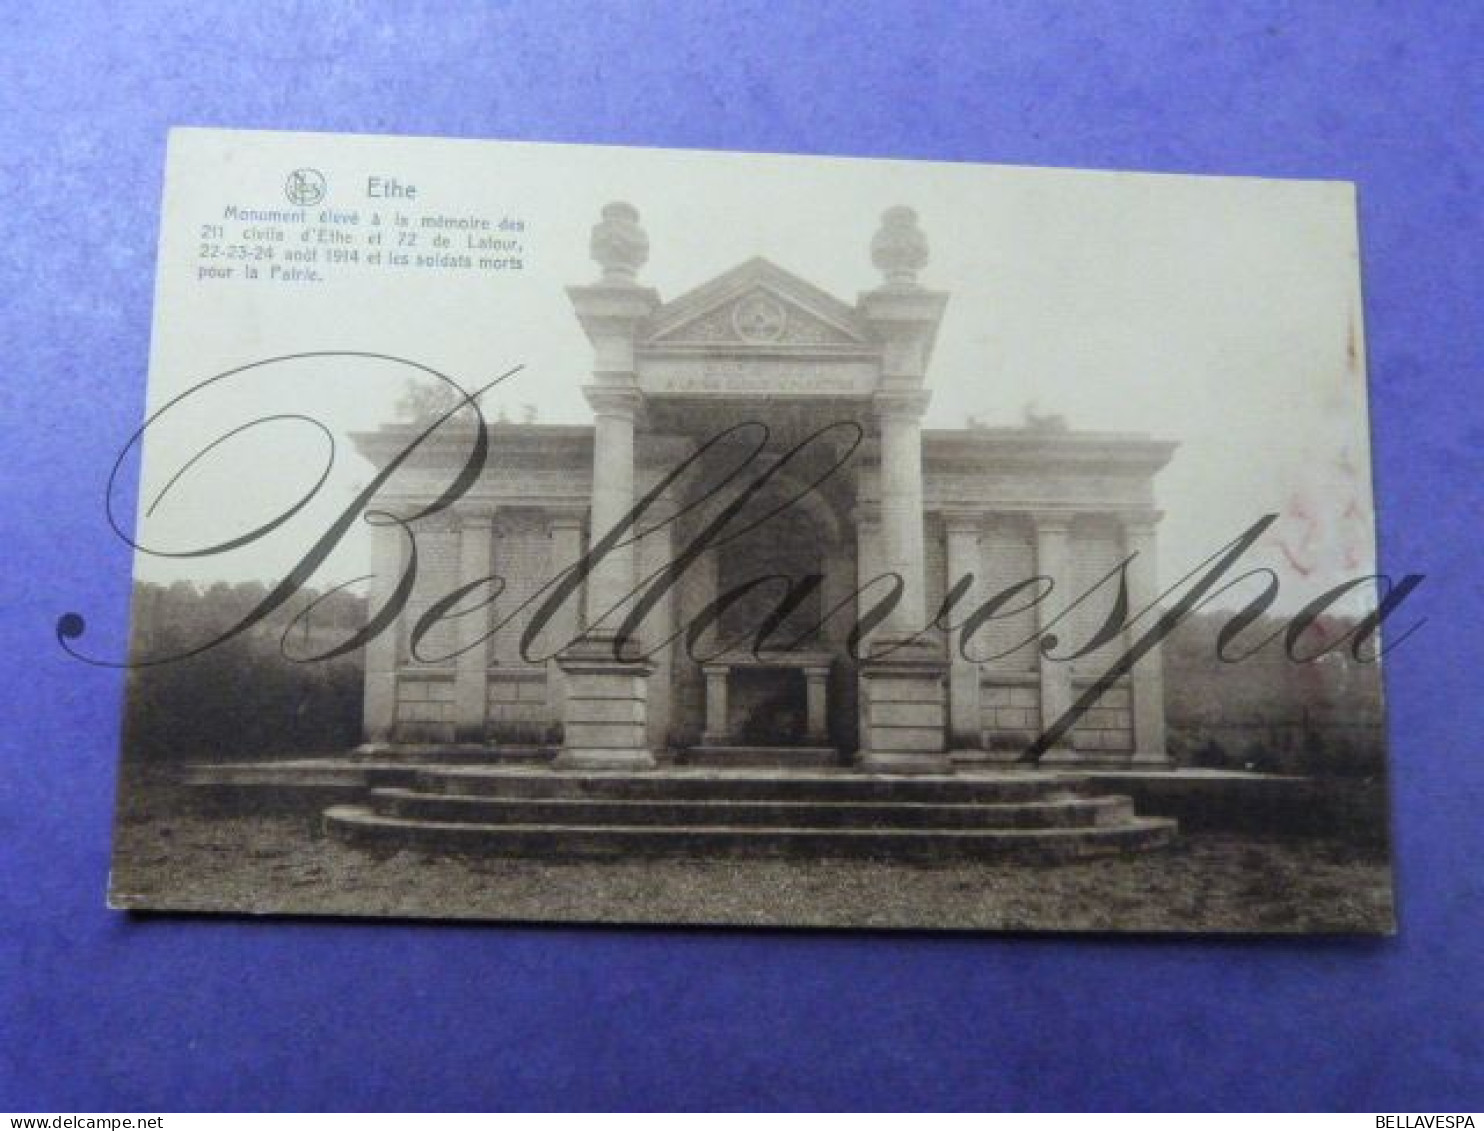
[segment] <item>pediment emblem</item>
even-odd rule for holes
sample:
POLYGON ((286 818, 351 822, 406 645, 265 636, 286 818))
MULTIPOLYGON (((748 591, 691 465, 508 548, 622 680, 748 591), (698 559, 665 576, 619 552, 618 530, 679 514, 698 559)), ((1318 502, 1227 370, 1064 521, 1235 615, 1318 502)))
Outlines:
POLYGON ((775 342, 783 338, 788 324, 788 314, 783 305, 766 293, 756 292, 744 297, 733 306, 731 317, 732 327, 743 341, 763 343, 775 342))
POLYGON ((656 311, 645 333, 647 343, 653 347, 748 346, 779 349, 788 347, 870 349, 871 339, 856 310, 824 291, 761 258, 753 258, 672 301, 656 311))
POLYGON ((729 301, 722 303, 662 332, 653 340, 660 344, 696 344, 780 346, 858 345, 859 340, 835 325, 767 289, 757 288, 729 301))

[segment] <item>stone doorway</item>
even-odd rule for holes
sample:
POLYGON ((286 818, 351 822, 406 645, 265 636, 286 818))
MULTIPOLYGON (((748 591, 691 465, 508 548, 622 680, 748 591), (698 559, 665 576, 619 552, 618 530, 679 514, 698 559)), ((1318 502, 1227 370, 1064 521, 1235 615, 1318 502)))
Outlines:
MULTIPOLYGON (((718 559, 717 594, 743 593, 739 600, 724 611, 720 621, 720 637, 729 651, 753 651, 759 633, 776 611, 786 591, 784 581, 761 582, 767 577, 786 578, 789 584, 802 585, 810 578, 826 578, 829 565, 816 525, 802 509, 790 509, 771 517, 761 525, 723 547, 718 559)), ((824 641, 817 628, 824 609, 823 598, 825 587, 821 581, 763 642, 768 649, 817 649, 824 641)))
MULTIPOLYGON (((685 711, 684 730, 694 736, 686 745, 789 749, 834 755, 852 752, 857 744, 857 704, 854 669, 845 646, 855 614, 848 600, 855 587, 855 537, 837 519, 838 509, 830 500, 815 495, 789 504, 755 528, 715 548, 698 600, 704 607, 730 593, 739 596, 722 611, 702 663, 684 664, 691 670, 677 672, 677 709, 685 711), (798 602, 779 619, 779 609, 791 586, 807 588, 798 602), (759 635, 771 621, 775 623, 758 654, 759 635), (845 611, 825 619, 830 610, 846 602, 845 611)), ((758 505, 763 514, 793 499, 798 490, 787 488, 781 499, 761 498, 758 505)))

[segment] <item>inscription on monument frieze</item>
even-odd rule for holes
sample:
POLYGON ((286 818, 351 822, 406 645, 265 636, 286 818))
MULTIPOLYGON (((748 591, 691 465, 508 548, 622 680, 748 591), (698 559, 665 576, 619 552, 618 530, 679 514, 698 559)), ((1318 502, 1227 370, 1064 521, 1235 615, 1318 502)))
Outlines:
POLYGON ((653 359, 642 365, 640 371, 640 387, 645 393, 690 395, 779 394, 794 396, 864 396, 873 392, 877 374, 872 364, 848 361, 778 359, 768 358, 731 359, 725 358, 653 359))

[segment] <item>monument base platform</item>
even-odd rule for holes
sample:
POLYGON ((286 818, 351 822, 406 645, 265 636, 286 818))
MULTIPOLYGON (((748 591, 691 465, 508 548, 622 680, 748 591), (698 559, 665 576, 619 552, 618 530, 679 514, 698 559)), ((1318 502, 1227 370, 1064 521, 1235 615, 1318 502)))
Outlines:
POLYGON ((361 804, 332 806, 323 815, 328 832, 342 840, 372 848, 403 848, 564 858, 628 858, 658 855, 802 857, 861 857, 928 862, 959 858, 1006 858, 1053 861, 1161 847, 1174 839, 1174 820, 1138 817, 1128 797, 1099 792, 1086 780, 1050 774, 1014 773, 978 776, 873 776, 854 771, 733 771, 672 769, 647 773, 577 774, 477 767, 417 770, 406 785, 371 788, 361 804))
POLYGON ((654 669, 652 664, 618 659, 612 639, 597 637, 584 640, 556 660, 563 674, 565 692, 564 743, 554 763, 557 768, 570 770, 631 771, 654 769, 658 763, 649 747, 647 726, 648 680, 654 669))
POLYGON ((947 707, 944 680, 948 665, 921 641, 913 641, 900 645, 889 655, 864 661, 859 668, 862 719, 861 750, 857 762, 864 772, 899 774, 935 774, 952 772, 953 764, 944 742, 947 707))

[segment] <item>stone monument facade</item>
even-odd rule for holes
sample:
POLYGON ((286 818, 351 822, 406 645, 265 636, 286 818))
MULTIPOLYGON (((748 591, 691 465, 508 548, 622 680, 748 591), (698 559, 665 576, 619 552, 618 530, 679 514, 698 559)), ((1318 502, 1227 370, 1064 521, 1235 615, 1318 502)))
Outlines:
MULTIPOLYGON (((598 279, 567 292, 592 349, 591 377, 583 389, 594 416, 591 426, 493 423, 491 453, 477 485, 451 510, 414 525, 419 564, 413 598, 395 631, 382 634, 366 649, 365 740, 376 747, 458 746, 586 771, 645 771, 680 761, 702 764, 853 766, 869 774, 951 772, 956 765, 1019 760, 1035 738, 1107 669, 1121 641, 1074 660, 1065 658, 1106 616, 1115 586, 1097 584, 1128 559, 1127 585, 1134 608, 1158 598, 1153 480, 1175 446, 1141 436, 1068 430, 1055 418, 1022 427, 939 430, 922 427, 933 386, 931 359, 950 295, 923 285, 930 250, 911 208, 889 208, 869 250, 883 281, 850 304, 761 258, 740 265, 668 302, 640 280, 650 246, 635 207, 607 205, 591 234, 598 279), (707 548, 640 614, 621 656, 614 653, 637 590, 665 572, 708 522, 706 484, 721 480, 742 439, 767 433, 766 452, 780 455, 820 435, 796 466, 784 459, 763 490, 790 502, 773 521, 707 548), (778 576, 819 578, 799 600, 797 623, 815 627, 796 647, 760 658, 736 643, 760 612, 777 605, 759 579, 778 576), (609 540, 573 600, 561 603, 524 650, 520 639, 551 580, 609 540), (415 632, 419 616, 448 592, 497 575, 504 583, 483 605, 415 632), (842 420, 860 425, 859 444, 839 472, 811 486, 829 428, 842 420), (840 608, 865 616, 880 598, 883 577, 900 579, 899 599, 853 651, 854 616, 825 615, 840 608), (1003 600, 964 648, 965 616, 993 595, 1027 582, 1018 599, 1003 600), (1069 608, 1064 600, 1032 601, 1032 579, 1049 577, 1068 596, 1092 593, 1069 608), (622 534, 633 510, 646 499, 642 538, 622 534), (934 623, 950 593, 954 614, 934 623), (742 594, 718 610, 719 594, 742 594)), ((1042 762, 1067 764, 1167 766, 1161 662, 1157 650, 1111 687, 1042 762)), ((435 437, 411 462, 405 504, 434 497, 467 451, 456 433, 435 437)), ((392 525, 375 528, 372 608, 381 605, 400 576, 406 536, 392 525)), ((390 459, 414 433, 414 425, 394 424, 356 438, 372 461, 390 459)))

